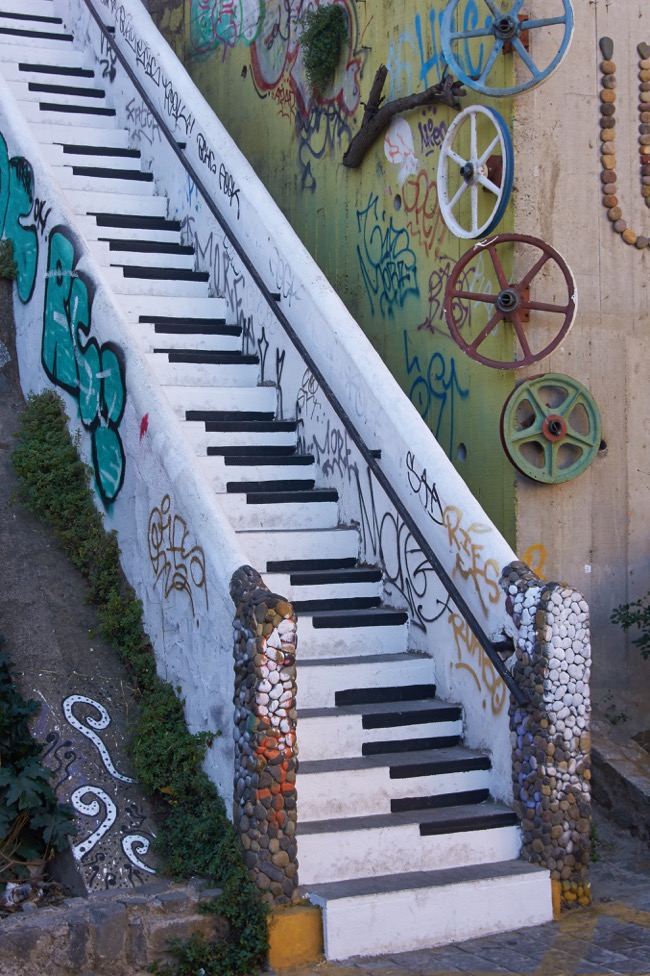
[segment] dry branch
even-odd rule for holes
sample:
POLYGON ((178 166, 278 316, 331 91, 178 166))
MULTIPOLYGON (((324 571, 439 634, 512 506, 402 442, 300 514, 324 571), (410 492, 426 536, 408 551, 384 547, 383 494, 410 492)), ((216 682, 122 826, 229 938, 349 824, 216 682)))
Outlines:
POLYGON ((381 93, 388 73, 386 66, 381 65, 376 73, 359 131, 353 138, 342 160, 345 167, 354 168, 360 166, 366 153, 394 116, 420 106, 440 103, 456 109, 461 108, 457 96, 466 94, 461 83, 448 75, 439 83, 420 93, 414 93, 381 105, 382 99, 381 93))

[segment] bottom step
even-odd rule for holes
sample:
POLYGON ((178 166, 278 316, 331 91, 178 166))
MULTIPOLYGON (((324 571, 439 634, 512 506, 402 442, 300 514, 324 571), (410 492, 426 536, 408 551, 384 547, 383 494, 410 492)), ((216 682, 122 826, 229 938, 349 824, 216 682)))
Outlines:
POLYGON ((311 902, 322 907, 326 959, 334 960, 407 951, 431 947, 547 922, 553 918, 550 875, 547 871, 519 860, 446 870, 408 873, 307 886, 302 890, 311 902))

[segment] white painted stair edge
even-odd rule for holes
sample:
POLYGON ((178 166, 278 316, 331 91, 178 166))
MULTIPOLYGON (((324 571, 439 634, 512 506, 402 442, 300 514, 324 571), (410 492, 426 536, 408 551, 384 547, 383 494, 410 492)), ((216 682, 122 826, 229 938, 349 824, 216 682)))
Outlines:
POLYGON ((459 873, 442 871, 410 875, 394 875, 389 879, 370 879, 346 886, 334 884, 316 886, 310 893, 311 902, 323 907, 325 953, 328 960, 343 960, 351 957, 400 952, 431 947, 547 922, 553 919, 551 892, 547 872, 518 861, 507 865, 492 865, 459 873))

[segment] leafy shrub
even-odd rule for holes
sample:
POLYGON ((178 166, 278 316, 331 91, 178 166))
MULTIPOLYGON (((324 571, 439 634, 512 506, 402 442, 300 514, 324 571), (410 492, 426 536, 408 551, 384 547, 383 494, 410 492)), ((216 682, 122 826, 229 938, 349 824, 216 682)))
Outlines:
POLYGON ((313 93, 323 95, 332 85, 344 46, 348 38, 347 13, 340 4, 331 3, 308 11, 302 21, 302 32, 300 36, 300 43, 308 85, 313 93))
POLYGON ((0 242, 0 278, 5 278, 11 280, 15 280, 17 276, 17 266, 14 257, 14 249, 13 240, 9 239, 2 239, 0 242))
POLYGON ((641 631, 641 635, 633 640, 633 644, 639 647, 642 657, 647 660, 650 655, 650 592, 645 597, 633 602, 621 605, 613 610, 610 618, 612 622, 620 625, 626 633, 631 628, 636 627, 641 631))
MULTIPOLYGON (((0 650, 0 884, 28 877, 32 868, 39 868, 57 851, 63 850, 67 846, 69 836, 77 832, 73 824, 73 811, 70 806, 58 803, 50 782, 52 771, 42 765, 40 757, 44 746, 31 737, 28 720, 41 709, 38 702, 24 699, 15 687, 11 674, 11 658, 0 650)), ((0 634, 0 648, 4 639, 0 634)))

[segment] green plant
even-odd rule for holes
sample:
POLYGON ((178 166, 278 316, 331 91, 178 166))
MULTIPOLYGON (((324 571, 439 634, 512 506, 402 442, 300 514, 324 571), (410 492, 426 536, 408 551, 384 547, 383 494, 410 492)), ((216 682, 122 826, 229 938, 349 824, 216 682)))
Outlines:
POLYGON ((12 239, 2 239, 0 242, 0 278, 15 280, 17 276, 17 266, 14 257, 14 247, 12 239))
POLYGON ((611 690, 603 698, 600 703, 605 716, 611 725, 615 726, 619 724, 627 722, 628 718, 627 714, 623 711, 619 710, 615 702, 611 690))
MULTIPOLYGON (((0 651, 0 884, 28 877, 33 869, 40 869, 53 853, 66 848, 69 836, 75 833, 72 807, 58 803, 50 782, 52 771, 43 766, 40 757, 44 746, 31 737, 28 720, 40 710, 39 702, 24 699, 15 687, 11 674, 11 660, 8 654, 0 651)), ((0 648, 4 640, 0 634, 0 648)))
POLYGON ((302 20, 302 31, 300 37, 300 43, 308 85, 313 94, 323 95, 331 86, 340 61, 343 48, 348 39, 348 27, 346 10, 339 4, 334 2, 308 11, 302 20))
POLYGON ((636 626, 642 634, 631 642, 639 647, 642 657, 647 660, 650 656, 650 592, 646 596, 633 602, 621 605, 614 609, 610 618, 612 622, 620 625, 626 633, 628 629, 636 626))
POLYGON ((139 782, 155 797, 159 830, 156 846, 166 871, 176 877, 202 876, 213 886, 222 888, 221 895, 203 909, 224 916, 229 923, 229 938, 215 942, 196 938, 187 943, 173 943, 178 966, 158 968, 161 973, 195 974, 203 969, 206 976, 246 976, 259 967, 267 947, 266 914, 245 866, 240 839, 211 780, 200 766, 215 733, 190 734, 185 724, 183 705, 172 687, 157 676, 153 651, 142 624, 142 606, 122 573, 116 536, 105 531, 101 515, 94 504, 90 487, 92 472, 80 460, 69 434, 63 403, 55 392, 47 392, 29 398, 23 414, 12 461, 20 479, 17 495, 32 512, 49 522, 70 559, 89 578, 89 599, 97 608, 101 636, 113 645, 131 671, 141 701, 130 748, 139 782))

